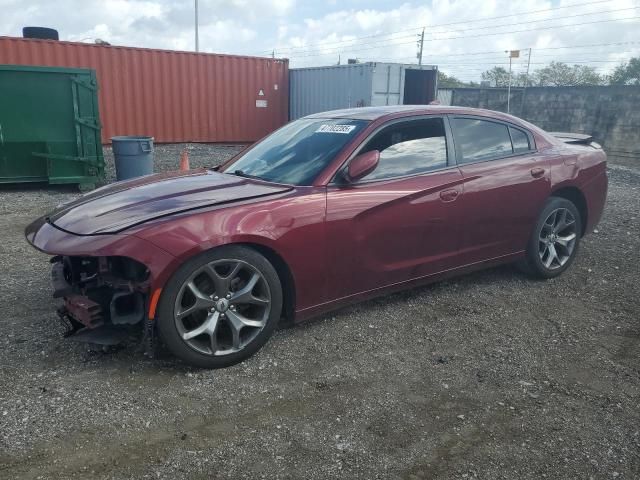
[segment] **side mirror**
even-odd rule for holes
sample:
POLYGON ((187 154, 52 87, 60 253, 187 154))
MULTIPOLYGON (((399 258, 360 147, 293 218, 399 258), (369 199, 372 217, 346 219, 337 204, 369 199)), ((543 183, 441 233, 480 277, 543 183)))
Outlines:
POLYGON ((364 177, 374 171, 379 163, 380 153, 378 150, 373 150, 368 152, 358 155, 350 161, 347 171, 347 179, 350 183, 356 181, 364 177))

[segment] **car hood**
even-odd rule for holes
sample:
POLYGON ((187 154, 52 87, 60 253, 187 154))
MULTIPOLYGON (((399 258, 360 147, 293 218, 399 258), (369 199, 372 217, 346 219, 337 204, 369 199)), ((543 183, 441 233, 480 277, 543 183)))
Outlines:
POLYGON ((136 225, 165 216, 190 210, 267 196, 289 191, 292 187, 264 182, 215 172, 210 170, 201 169, 184 172, 172 172, 152 175, 129 181, 119 182, 100 188, 69 203, 61 205, 47 217, 47 221, 62 230, 79 235, 91 235, 117 233, 136 225))

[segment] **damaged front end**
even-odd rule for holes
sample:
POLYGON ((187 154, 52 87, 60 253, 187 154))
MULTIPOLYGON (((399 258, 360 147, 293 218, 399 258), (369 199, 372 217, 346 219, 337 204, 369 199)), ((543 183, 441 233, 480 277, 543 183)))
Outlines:
POLYGON ((150 298, 157 302, 162 288, 176 261, 175 257, 154 244, 133 234, 81 235, 70 233, 52 224, 47 215, 29 224, 25 230, 26 240, 36 249, 51 256, 54 297, 63 299, 58 314, 67 328, 67 336, 94 344, 113 345, 125 342, 132 334, 144 330, 143 343, 146 354, 152 354, 153 346, 155 309, 150 298))
POLYGON ((150 288, 150 272, 146 266, 133 259, 119 256, 105 257, 77 256, 63 256, 59 255, 52 258, 52 280, 54 288, 53 298, 63 298, 63 303, 57 311, 58 315, 68 328, 66 335, 91 343, 105 345, 114 345, 125 341, 133 326, 145 324, 150 288))

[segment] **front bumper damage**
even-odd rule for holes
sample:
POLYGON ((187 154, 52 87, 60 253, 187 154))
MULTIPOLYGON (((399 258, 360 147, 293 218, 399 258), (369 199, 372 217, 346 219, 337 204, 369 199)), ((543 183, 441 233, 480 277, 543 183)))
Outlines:
POLYGON ((53 296, 63 302, 56 312, 67 328, 66 336, 96 344, 109 345, 120 343, 127 339, 133 330, 143 328, 143 342, 147 354, 152 352, 154 330, 153 315, 149 315, 151 298, 158 298, 162 283, 166 280, 163 276, 175 260, 173 256, 148 241, 131 234, 87 235, 78 235, 63 231, 48 222, 44 217, 28 226, 25 232, 26 239, 37 249, 52 256, 52 270, 53 296))
POLYGON ((150 285, 148 269, 140 263, 125 257, 96 257, 54 256, 52 260, 52 281, 54 289, 53 298, 62 298, 63 304, 58 310, 58 316, 69 325, 69 329, 66 336, 77 334, 84 338, 90 339, 92 343, 107 345, 119 343, 121 336, 116 333, 113 327, 120 326, 137 325, 144 321, 148 303, 150 285))

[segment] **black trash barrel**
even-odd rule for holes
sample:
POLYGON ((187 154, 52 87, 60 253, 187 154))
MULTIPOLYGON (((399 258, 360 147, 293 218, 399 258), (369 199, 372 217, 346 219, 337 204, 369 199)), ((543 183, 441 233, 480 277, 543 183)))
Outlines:
POLYGON ((26 38, 36 39, 53 40, 59 40, 59 35, 57 30, 51 28, 43 27, 23 27, 23 37, 26 38))
POLYGON ((117 136, 111 138, 115 162, 116 176, 117 180, 124 180, 151 174, 153 173, 154 154, 153 143, 153 137, 145 136, 117 136))

